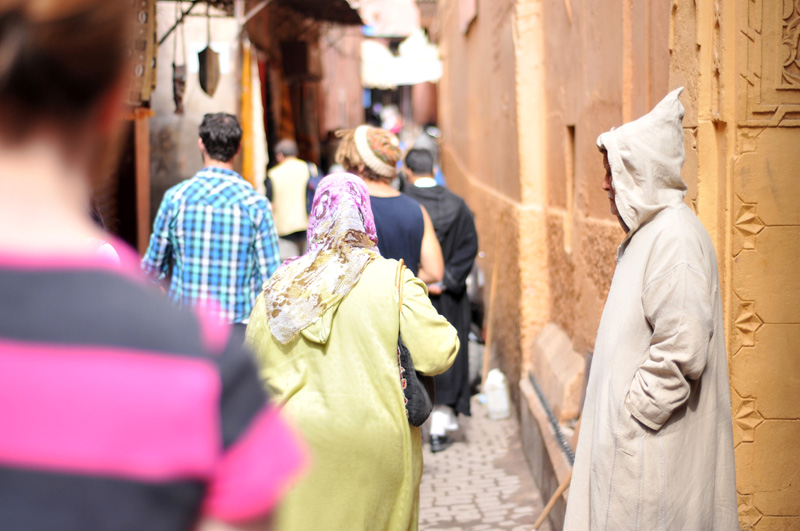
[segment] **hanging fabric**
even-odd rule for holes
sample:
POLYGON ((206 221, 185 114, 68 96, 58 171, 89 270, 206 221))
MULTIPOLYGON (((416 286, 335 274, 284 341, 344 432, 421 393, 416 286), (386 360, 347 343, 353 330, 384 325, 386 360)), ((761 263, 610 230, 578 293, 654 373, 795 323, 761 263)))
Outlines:
POLYGON ((253 107, 253 98, 252 96, 253 86, 251 47, 248 38, 243 38, 241 47, 242 55, 241 86, 241 97, 240 116, 242 132, 241 146, 242 154, 242 176, 255 187, 256 186, 254 176, 255 172, 253 107))
POLYGON ((210 27, 210 5, 207 3, 207 46, 198 54, 199 66, 199 82, 203 91, 210 96, 213 97, 218 85, 220 74, 219 54, 210 47, 211 42, 210 27))
MULTIPOLYGON (((177 51, 178 31, 176 31, 173 40, 173 61, 172 65, 173 73, 173 98, 175 105, 175 114, 184 114, 183 101, 186 85, 187 77, 186 54, 186 45, 184 24, 181 20, 180 27, 180 32, 182 40, 182 60, 183 64, 177 66, 177 51)), ((177 21, 180 14, 180 2, 175 2, 175 16, 177 21)))

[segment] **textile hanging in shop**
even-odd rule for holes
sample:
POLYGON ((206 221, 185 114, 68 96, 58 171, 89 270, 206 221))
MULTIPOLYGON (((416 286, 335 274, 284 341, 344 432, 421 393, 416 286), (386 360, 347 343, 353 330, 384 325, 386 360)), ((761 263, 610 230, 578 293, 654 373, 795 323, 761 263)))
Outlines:
POLYGON ((158 48, 156 30, 156 0, 135 0, 134 5, 134 13, 135 17, 134 28, 134 39, 130 54, 133 61, 133 71, 128 98, 128 104, 132 106, 142 106, 148 104, 156 83, 156 57, 158 48))
POLYGON ((262 79, 257 54, 253 51, 250 55, 251 99, 252 131, 252 176, 254 185, 259 194, 266 195, 265 185, 266 171, 269 160, 267 148, 267 132, 265 124, 262 79))
POLYGON ((173 62, 172 66, 173 70, 173 98, 175 105, 175 114, 184 114, 183 101, 187 77, 187 69, 186 65, 177 65, 173 62))
POLYGON ((296 136, 294 103, 291 92, 291 85, 278 73, 279 85, 280 89, 279 94, 279 111, 278 116, 279 122, 278 133, 278 138, 295 138, 296 136))
POLYGON ((253 154, 254 145, 253 140, 252 89, 251 60, 251 46, 248 40, 244 39, 241 46, 242 53, 241 90, 241 98, 240 119, 242 131, 241 150, 242 148, 242 171, 241 173, 245 180, 255 187, 255 160, 253 154))
POLYGON ((199 83, 203 91, 210 96, 213 97, 218 85, 220 77, 220 65, 219 54, 211 48, 210 19, 209 5, 207 3, 207 46, 198 54, 199 66, 199 74, 198 72, 199 83))
POLYGON ((241 99, 240 116, 242 131, 241 147, 242 151, 242 169, 241 174, 261 195, 266 193, 264 182, 266 175, 267 158, 266 135, 264 124, 264 111, 262 101, 262 92, 257 55, 249 39, 244 39, 242 43, 241 99))
POLYGON ((318 162, 320 150, 319 141, 319 129, 317 119, 318 115, 317 104, 317 95, 314 90, 315 84, 304 82, 299 86, 300 95, 299 102, 299 115, 297 125, 297 133, 296 137, 300 151, 300 155, 302 159, 318 162))

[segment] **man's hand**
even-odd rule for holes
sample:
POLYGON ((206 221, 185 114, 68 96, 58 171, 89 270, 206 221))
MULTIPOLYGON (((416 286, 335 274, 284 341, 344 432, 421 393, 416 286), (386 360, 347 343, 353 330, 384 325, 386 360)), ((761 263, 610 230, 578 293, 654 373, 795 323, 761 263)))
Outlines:
POLYGON ((444 290, 442 282, 437 282, 435 283, 429 284, 427 285, 428 291, 430 295, 441 295, 441 294, 444 290))

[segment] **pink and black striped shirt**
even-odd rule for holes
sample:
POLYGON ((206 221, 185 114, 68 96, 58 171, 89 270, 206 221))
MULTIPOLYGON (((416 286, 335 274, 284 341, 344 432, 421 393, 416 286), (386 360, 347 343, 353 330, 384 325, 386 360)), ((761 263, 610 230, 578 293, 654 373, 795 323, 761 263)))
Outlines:
POLYGON ((251 521, 268 513, 304 463, 305 453, 293 432, 286 426, 277 409, 269 407, 250 355, 229 334, 229 328, 173 307, 141 279, 135 262, 123 267, 105 263, 101 257, 35 259, 0 254, 0 511, 3 529, 46 530, 190 530, 203 515, 231 522, 251 521))

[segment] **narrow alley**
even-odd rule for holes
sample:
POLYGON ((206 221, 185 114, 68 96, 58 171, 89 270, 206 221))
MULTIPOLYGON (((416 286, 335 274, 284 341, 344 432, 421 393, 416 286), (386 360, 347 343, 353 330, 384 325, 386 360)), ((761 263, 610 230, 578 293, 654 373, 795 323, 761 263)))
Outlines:
MULTIPOLYGON (((547 500, 543 501, 534 483, 522 451, 518 421, 514 415, 508 419, 496 420, 489 419, 487 407, 472 397, 472 416, 468 418, 460 417, 461 429, 454 434, 455 443, 445 451, 433 454, 427 444, 423 448, 424 469, 420 491, 420 531, 462 531, 499 530, 530 531, 547 500)), ((538 531, 551 531, 549 523, 545 522, 538 531)))
POLYGON ((799 0, 0 0, 0 531, 410 531, 800 531, 800 29, 799 0))

